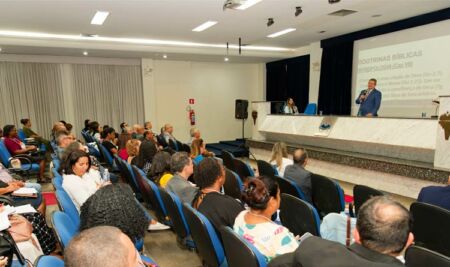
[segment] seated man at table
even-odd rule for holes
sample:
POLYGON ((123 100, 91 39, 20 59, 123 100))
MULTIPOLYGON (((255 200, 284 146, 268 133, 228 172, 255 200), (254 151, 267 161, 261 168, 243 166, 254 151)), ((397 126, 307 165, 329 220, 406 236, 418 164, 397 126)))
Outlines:
POLYGON ((295 252, 283 255, 276 258, 267 266, 271 267, 304 266, 304 267, 315 266, 321 267, 336 266, 399 267, 404 266, 403 261, 403 253, 414 242, 414 237, 411 232, 412 224, 412 220, 409 211, 399 203, 392 200, 385 196, 380 196, 372 198, 362 205, 358 214, 356 229, 352 232, 356 242, 348 247, 335 242, 322 239, 311 235, 302 237, 298 248, 295 252))

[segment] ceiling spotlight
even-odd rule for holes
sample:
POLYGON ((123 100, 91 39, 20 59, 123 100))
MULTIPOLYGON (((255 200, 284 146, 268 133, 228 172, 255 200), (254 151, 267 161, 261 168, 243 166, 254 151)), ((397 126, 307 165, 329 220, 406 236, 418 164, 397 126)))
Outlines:
POLYGON ((224 59, 225 62, 228 62, 230 60, 228 59, 230 58, 226 57, 224 59))
POLYGON ((89 54, 87 53, 89 52, 85 51, 83 53, 84 56, 87 56, 89 54))
POLYGON ((165 53, 163 56, 164 59, 167 59, 167 55, 165 53))
POLYGON ((269 27, 274 24, 274 19, 272 18, 268 18, 267 26, 269 27))
POLYGON ((298 16, 303 12, 302 7, 299 6, 294 9, 296 9, 295 14, 296 18, 298 16))
POLYGON ((328 0, 329 4, 334 4, 340 2, 340 0, 328 0))

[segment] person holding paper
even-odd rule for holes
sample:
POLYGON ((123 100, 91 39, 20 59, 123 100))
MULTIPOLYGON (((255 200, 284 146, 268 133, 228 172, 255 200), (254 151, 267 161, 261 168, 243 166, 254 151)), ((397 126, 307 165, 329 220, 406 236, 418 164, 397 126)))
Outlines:
POLYGON ((355 100, 356 104, 359 104, 360 106, 358 113, 358 116, 363 116, 367 117, 378 116, 377 113, 381 105, 382 93, 374 87, 378 84, 376 79, 373 78, 368 81, 368 88, 361 91, 357 99, 355 100))
MULTIPOLYGON (((11 183, 6 183, 0 180, 0 195, 5 195, 13 199, 13 204, 14 206, 18 206, 30 204, 32 206, 40 213, 45 215, 45 210, 46 208, 45 201, 43 201, 42 195, 36 191, 36 197, 23 197, 13 196, 12 194, 16 191, 24 187, 22 187, 18 184, 13 182, 11 183)), ((32 188, 27 188, 30 189, 32 188)))

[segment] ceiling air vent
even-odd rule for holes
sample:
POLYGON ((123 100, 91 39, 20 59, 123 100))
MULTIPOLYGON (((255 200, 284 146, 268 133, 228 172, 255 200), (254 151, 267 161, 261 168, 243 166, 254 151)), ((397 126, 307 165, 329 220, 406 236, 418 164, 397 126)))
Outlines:
POLYGON ((341 16, 341 17, 349 15, 357 12, 357 11, 345 9, 343 9, 327 14, 333 16, 341 16))

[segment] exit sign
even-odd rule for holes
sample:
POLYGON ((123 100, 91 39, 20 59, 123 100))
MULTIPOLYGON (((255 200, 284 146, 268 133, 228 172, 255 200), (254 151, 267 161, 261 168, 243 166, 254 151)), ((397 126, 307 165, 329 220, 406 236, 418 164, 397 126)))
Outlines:
POLYGON ((189 104, 195 104, 195 100, 193 99, 189 99, 189 104))

